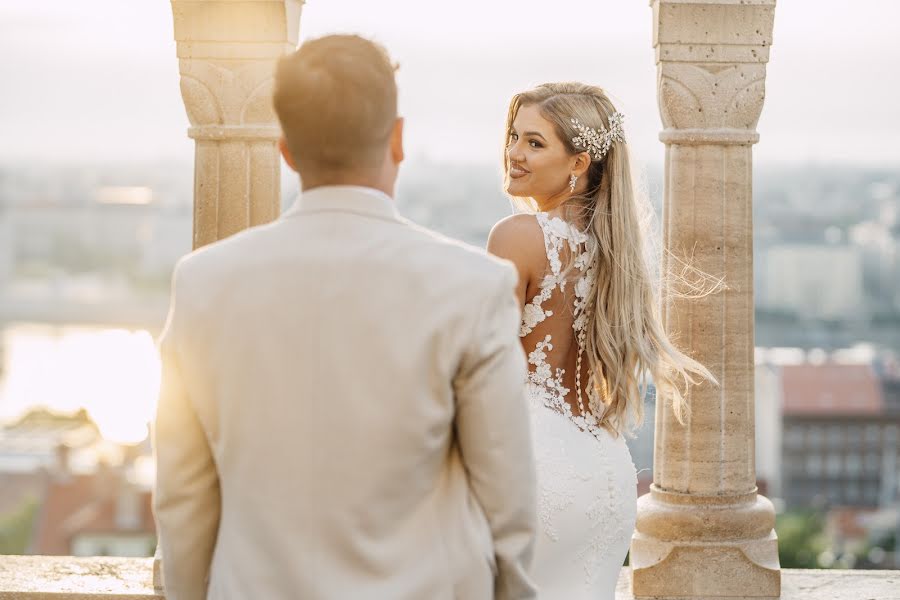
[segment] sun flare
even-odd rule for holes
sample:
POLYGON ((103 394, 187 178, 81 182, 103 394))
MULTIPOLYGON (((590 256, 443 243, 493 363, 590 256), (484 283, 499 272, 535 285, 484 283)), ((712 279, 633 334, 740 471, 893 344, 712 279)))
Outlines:
POLYGON ((32 408, 42 406, 56 412, 70 413, 85 407, 106 440, 121 443, 138 443, 147 436, 147 426, 154 414, 160 382, 160 361, 153 339, 147 331, 131 331, 120 329, 54 328, 43 326, 22 325, 7 329, 4 338, 7 376, 0 394, 0 417, 7 419, 14 418, 32 408))

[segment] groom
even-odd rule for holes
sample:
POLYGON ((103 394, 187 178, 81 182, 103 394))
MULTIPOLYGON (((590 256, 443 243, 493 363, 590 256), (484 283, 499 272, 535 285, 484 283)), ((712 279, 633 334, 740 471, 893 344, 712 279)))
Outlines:
POLYGON ((403 150, 394 68, 382 48, 357 36, 330 36, 308 42, 278 65, 274 102, 284 133, 281 147, 286 162, 300 174, 303 192, 295 206, 276 222, 246 231, 186 257, 175 270, 171 312, 161 343, 163 379, 155 428, 157 483, 154 497, 167 600, 231 599, 438 600, 522 599, 535 597, 528 573, 536 519, 534 470, 524 389, 526 366, 518 338, 519 308, 514 295, 517 274, 509 264, 415 226, 397 215, 392 196, 403 150))

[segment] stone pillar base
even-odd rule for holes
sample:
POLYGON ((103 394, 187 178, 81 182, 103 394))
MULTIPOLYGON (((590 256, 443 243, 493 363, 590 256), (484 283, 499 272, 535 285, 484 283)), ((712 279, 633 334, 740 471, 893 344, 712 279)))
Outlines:
POLYGON ((739 497, 694 497, 656 490, 639 498, 639 519, 630 550, 630 564, 632 568, 632 587, 635 598, 690 598, 694 600, 730 598, 779 598, 781 583, 777 538, 774 528, 774 511, 770 501, 754 493, 739 497))
POLYGON ((632 586, 635 598, 651 597, 658 600, 665 598, 689 598, 699 600, 730 598, 776 599, 780 597, 780 573, 777 560, 777 539, 774 534, 766 540, 726 542, 663 542, 636 533, 631 545, 632 586), (769 555, 776 557, 774 565, 767 567, 752 559, 754 555, 758 556, 769 555))

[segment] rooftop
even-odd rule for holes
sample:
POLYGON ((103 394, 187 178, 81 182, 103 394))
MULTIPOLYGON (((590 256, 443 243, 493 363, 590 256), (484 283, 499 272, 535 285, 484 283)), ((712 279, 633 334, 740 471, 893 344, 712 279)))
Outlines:
POLYGON ((782 374, 783 380, 784 415, 820 415, 831 416, 838 415, 877 416, 883 412, 883 401, 879 381, 871 367, 867 365, 828 363, 817 365, 808 364, 784 365, 782 374))

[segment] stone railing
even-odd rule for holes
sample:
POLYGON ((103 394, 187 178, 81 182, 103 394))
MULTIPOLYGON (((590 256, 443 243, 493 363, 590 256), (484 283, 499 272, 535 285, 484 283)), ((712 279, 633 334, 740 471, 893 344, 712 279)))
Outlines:
POLYGON ((153 588, 153 558, 82 558, 67 556, 56 557, 44 556, 2 556, 0 560, 0 600, 26 600, 41 599, 68 600, 97 599, 135 600, 147 598, 164 599, 163 591, 153 588))
MULTIPOLYGON (((164 593, 153 586, 152 558, 88 558, 33 556, 2 556, 0 560, 0 600, 123 600, 164 599, 164 593)), ((900 600, 900 571, 794 570, 782 570, 782 600, 900 600)), ((630 569, 623 568, 615 600, 632 600, 630 569)))

